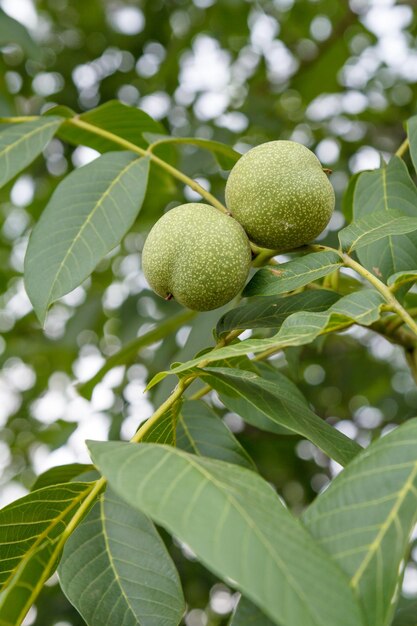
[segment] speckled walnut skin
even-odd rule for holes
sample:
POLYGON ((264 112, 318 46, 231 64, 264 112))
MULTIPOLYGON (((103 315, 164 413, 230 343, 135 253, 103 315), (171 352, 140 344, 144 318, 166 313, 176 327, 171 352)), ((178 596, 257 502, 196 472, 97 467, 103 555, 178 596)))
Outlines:
POLYGON ((298 247, 314 240, 324 229, 328 223, 334 209, 335 201, 334 191, 316 156, 306 147, 295 142, 279 140, 262 144, 248 151, 234 166, 229 176, 226 187, 226 206, 233 216, 244 228, 250 240, 262 247, 273 249, 289 249, 298 247))
POLYGON ((158 220, 148 235, 143 250, 142 265, 145 276, 154 291, 165 298, 170 294, 184 306, 196 311, 208 311, 224 305, 236 296, 244 286, 249 272, 251 261, 251 253, 249 241, 242 227, 231 217, 223 214, 212 206, 200 203, 188 203, 172 209, 158 220))

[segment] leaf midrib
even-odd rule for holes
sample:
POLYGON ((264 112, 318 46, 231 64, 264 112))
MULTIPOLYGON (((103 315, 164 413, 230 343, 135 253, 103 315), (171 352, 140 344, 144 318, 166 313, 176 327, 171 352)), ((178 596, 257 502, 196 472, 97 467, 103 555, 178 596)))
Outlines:
POLYGON ((265 548, 267 548, 277 566, 284 572, 286 572, 287 581, 293 589, 296 594, 304 604, 313 620, 316 626, 320 626, 312 612, 308 601, 292 576, 285 567, 285 564, 273 551, 274 546, 260 533, 255 522, 247 514, 244 508, 243 509, 227 487, 227 485, 222 489, 223 483, 214 478, 211 474, 205 471, 203 467, 200 466, 190 458, 190 464, 196 468, 204 476, 222 491, 229 496, 229 501, 242 516, 246 521, 248 525, 253 531, 265 548))
POLYGON ((414 462, 412 472, 411 470, 409 477, 401 489, 398 493, 398 497, 386 520, 382 525, 380 530, 374 541, 370 544, 370 548, 351 579, 350 584, 351 587, 356 590, 365 571, 370 561, 379 549, 385 535, 389 529, 392 523, 397 517, 398 512, 404 500, 410 491, 414 491, 416 496, 417 494, 416 489, 413 484, 413 482, 417 475, 417 462, 414 462))
MULTIPOLYGON (((231 489, 228 485, 215 478, 187 454, 178 449, 169 451, 172 455, 181 457, 210 483, 214 485, 233 506, 242 517, 270 554, 273 561, 285 576, 288 583, 300 600, 314 621, 314 626, 321 626, 321 625, 311 611, 310 604, 300 588, 298 587, 297 582, 286 568, 284 563, 274 551, 274 547, 259 531, 256 524, 252 518, 248 516, 245 510, 240 505, 232 494, 231 489)), ((152 469, 151 474, 161 469, 162 465, 170 458, 166 456, 152 469)), ((141 490, 143 492, 143 483, 141 490)), ((148 480, 150 476, 148 473, 148 480)))
POLYGON ((355 240, 351 243, 347 252, 351 252, 356 247, 358 242, 365 237, 369 235, 369 234, 387 227, 388 226, 397 221, 406 218, 413 219, 408 216, 397 216, 392 218, 387 222, 385 222, 376 226, 357 236, 355 240))
POLYGON ((139 622, 134 610, 126 593, 123 586, 116 567, 114 562, 109 543, 106 528, 106 518, 104 512, 104 496, 102 496, 99 501, 99 511, 100 521, 102 528, 102 532, 105 548, 109 563, 114 575, 116 581, 123 597, 133 617, 137 622, 138 626, 140 626, 140 622, 139 622))
POLYGON ((11 150, 17 147, 21 143, 25 140, 29 139, 34 135, 58 123, 55 119, 51 122, 47 123, 38 126, 34 129, 28 133, 26 133, 20 137, 13 143, 7 144, 5 148, 0 151, 0 158, 7 154, 11 150))

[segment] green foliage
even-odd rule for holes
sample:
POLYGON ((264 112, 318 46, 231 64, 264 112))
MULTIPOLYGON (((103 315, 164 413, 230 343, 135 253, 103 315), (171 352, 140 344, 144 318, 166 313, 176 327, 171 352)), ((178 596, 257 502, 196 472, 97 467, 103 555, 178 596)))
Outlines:
POLYGON ((230 170, 242 155, 229 146, 219 142, 205 139, 189 137, 168 137, 164 135, 159 135, 146 132, 142 134, 149 143, 150 149, 154 149, 158 146, 165 144, 169 144, 177 146, 182 144, 189 145, 193 145, 211 152, 221 167, 226 170, 230 170))
POLYGON ((14 125, 2 132, 0 136, 0 186, 4 185, 11 180, 22 170, 30 164, 42 151, 54 135, 62 122, 62 119, 58 117, 49 117, 45 119, 38 119, 21 124, 14 125))
POLYGON ((372 445, 354 461, 332 484, 327 491, 310 506, 303 519, 312 534, 326 551, 330 553, 350 578, 350 585, 360 599, 369 625, 389 623, 392 616, 392 599, 398 583, 398 575, 417 516, 416 509, 417 461, 416 446, 417 420, 411 420, 372 445))
MULTIPOLYGON (((0 12, 0 114, 0 140, 0 446, 3 508, 0 512, 0 626, 21 626, 26 614, 34 626, 146 625, 267 626, 415 626, 417 609, 410 591, 417 560, 413 535, 415 515, 417 335, 416 246, 417 87, 411 67, 417 27, 409 5, 385 7, 376 17, 375 8, 328 0, 256 3, 219 0, 215 2, 71 3, 36 0, 22 17, 34 37, 14 17, 22 9, 6 2, 0 12), (223 203, 226 188, 251 155, 280 138, 313 159, 320 196, 337 201, 333 218, 317 242, 277 254, 251 242, 252 278, 232 303, 208 313, 195 313, 155 295, 145 284, 141 255, 147 233, 163 214, 186 202, 205 202, 222 222, 236 225, 223 203), (402 41, 403 60, 384 55, 385 44, 376 25, 392 17, 390 33, 402 41), (84 439, 113 439, 113 443, 91 443, 97 468, 90 464, 84 439)), ((271 161, 249 169, 235 193, 253 198, 247 211, 256 222, 256 204, 288 207, 288 177, 271 176, 271 161), (259 196, 259 179, 270 181, 259 196)), ((221 273, 232 279, 217 249, 188 237, 191 252, 180 278, 199 257, 206 276, 198 285, 204 294, 221 273)), ((323 228, 311 199, 318 197, 305 160, 296 158, 297 194, 302 187, 314 234, 323 228)), ((300 217, 292 201, 285 225, 300 217)), ((175 262, 186 244, 171 231, 168 238, 179 242, 175 262)), ((312 241, 310 231, 291 245, 312 241)), ((162 249, 160 269, 167 263, 162 249)))
POLYGON ((235 329, 270 328, 279 328, 287 317, 293 313, 301 310, 306 311, 323 311, 327 309, 339 299, 339 295, 329 290, 319 289, 299 293, 286 297, 273 296, 251 299, 248 303, 232 309, 220 318, 216 328, 216 333, 220 338, 235 329))
POLYGON ((411 270, 407 271, 401 271, 394 274, 390 276, 387 282, 388 286, 390 286, 392 290, 396 290, 403 285, 409 283, 414 283, 417 279, 417 270, 411 270))
POLYGON ((403 606, 400 606, 396 614, 395 618, 393 622, 393 626, 416 626, 417 621, 416 618, 417 605, 416 601, 408 600, 408 602, 402 602, 403 606))
POLYGON ((350 225, 339 232, 339 239, 342 250, 346 251, 350 253, 356 250, 369 246, 375 242, 386 239, 390 235, 403 235, 417 230, 417 218, 413 217, 406 217, 396 210, 387 210, 385 211, 375 211, 370 215, 356 220, 350 225))
POLYGON ((230 626, 253 626, 253 624, 257 624, 259 626, 272 626, 273 622, 266 617, 258 608, 242 596, 232 617, 230 624, 230 626))
POLYGON ((3 46, 6 44, 18 44, 26 54, 34 60, 41 61, 43 56, 41 47, 37 45, 26 29, 21 23, 10 16, 1 9, 0 12, 0 45, 3 46))
POLYGON ((0 612, 2 625, 7 626, 20 623, 36 598, 42 586, 55 570, 62 550, 62 538, 68 524, 73 518, 82 503, 91 491, 91 483, 71 483, 66 485, 51 486, 34 492, 4 508, 0 513, 0 538, 3 548, 0 558, 0 612))
POLYGON ((115 491, 133 506, 138 508, 186 542, 202 561, 215 572, 234 580, 238 588, 265 610, 274 621, 292 625, 336 624, 357 626, 363 623, 361 612, 340 570, 318 547, 304 528, 285 508, 270 485, 254 472, 220 461, 191 455, 173 448, 152 444, 137 445, 109 442, 105 443, 90 443, 93 458, 115 491), (333 606, 327 603, 323 588, 339 599, 333 606), (144 477, 140 484, 132 484, 128 477, 133 473, 144 477), (304 555, 308 551, 310 567, 305 569, 304 555))
POLYGON ((184 602, 178 575, 161 538, 150 520, 139 511, 132 508, 108 489, 74 533, 66 544, 59 570, 60 579, 64 592, 91 626, 101 626, 119 624, 134 626, 140 624, 176 626, 184 611, 184 602))
POLYGON ((181 449, 202 456, 221 460, 254 470, 254 464, 248 454, 222 420, 204 402, 190 400, 183 405, 179 414, 177 429, 177 446, 181 449))
POLYGON ((84 145, 92 148, 102 153, 105 152, 123 149, 120 143, 120 139, 142 148, 146 147, 148 142, 144 137, 144 133, 163 133, 163 126, 154 120, 143 111, 125 105, 115 99, 77 117, 77 122, 82 124, 74 125, 69 121, 61 125, 58 136, 75 145, 84 145), (93 128, 98 128, 104 131, 104 135, 98 135, 93 128), (115 138, 110 137, 105 134, 110 132, 115 138))
POLYGON ((43 325, 48 307, 55 301, 82 283, 90 274, 101 259, 117 245, 135 220, 146 193, 149 165, 148 158, 140 158, 129 152, 107 154, 71 174, 57 188, 32 234, 25 261, 25 285, 39 319, 43 325), (91 181, 96 183, 91 190, 91 181))
MULTIPOLYGON (((353 206, 355 220, 378 211, 385 211, 396 210, 407 216, 414 217, 417 200, 417 190, 403 161, 397 157, 393 157, 388 165, 383 165, 380 169, 370 172, 364 172, 360 174, 355 188, 353 206)), ((360 250, 357 256, 366 268, 385 280, 394 273, 412 268, 417 254, 417 233, 411 233, 407 236, 396 237, 391 234, 374 243, 369 243, 360 250)))
POLYGON ((217 368, 211 367, 204 370, 203 379, 208 381, 213 389, 219 393, 220 398, 226 407, 240 415, 250 424, 267 431, 281 433, 296 433, 304 436, 341 464, 347 464, 362 449, 357 444, 334 429, 321 419, 308 407, 308 403, 292 382, 284 376, 276 373, 274 381, 268 380, 252 372, 229 368, 217 368))
POLYGON ((93 469, 93 465, 75 463, 53 467, 38 476, 36 480, 32 486, 31 491, 36 491, 44 488, 62 484, 68 482, 93 469))
POLYGON ((265 268, 258 271, 246 287, 243 293, 246 296, 267 296, 280 294, 294 290, 304 286, 337 270, 341 263, 339 256, 335 251, 329 250, 305 255, 283 264, 278 267, 269 268, 265 268))
POLYGON ((179 374, 190 370, 201 364, 239 356, 250 353, 257 353, 269 350, 273 353, 288 347, 304 345, 310 343, 320 335, 344 329, 356 322, 364 326, 369 326, 379 320, 384 301, 380 293, 371 289, 363 289, 341 298, 323 313, 297 312, 287 317, 276 334, 264 339, 250 339, 219 348, 215 348, 187 362, 180 364, 174 364, 171 370, 159 373, 148 385, 150 387, 157 383, 167 374, 179 374))

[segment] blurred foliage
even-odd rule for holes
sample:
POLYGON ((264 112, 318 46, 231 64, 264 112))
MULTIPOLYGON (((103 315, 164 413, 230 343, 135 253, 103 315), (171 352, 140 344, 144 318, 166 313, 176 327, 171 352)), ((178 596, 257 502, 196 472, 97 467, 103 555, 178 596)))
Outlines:
MULTIPOLYGON (((332 168, 339 209, 326 236, 332 245, 333 231, 342 225, 341 200, 349 176, 360 169, 378 167, 379 155, 387 156, 397 148, 404 136, 402 121, 416 113, 417 19, 412 0, 399 2, 311 0, 154 0, 150 1, 98 0, 27 0, 0 4, 0 115, 27 115, 44 113, 57 104, 82 112, 115 98, 146 110, 172 134, 219 140, 241 151, 252 145, 277 138, 294 139, 314 149, 325 166, 332 168), (30 26, 27 31, 13 16, 30 26)), ((72 169, 85 163, 94 154, 55 139, 26 173, 0 191, 0 422, 0 456, 2 505, 31 486, 37 473, 56 463, 89 461, 82 442, 87 437, 127 438, 150 413, 150 403, 162 401, 173 382, 168 380, 144 397, 145 380, 171 362, 189 358, 212 342, 212 330, 223 311, 203 314, 163 342, 144 349, 133 366, 110 373, 88 402, 77 395, 73 382, 90 377, 105 358, 155 323, 180 311, 175 303, 161 301, 147 289, 140 269, 140 252, 148 228, 168 206, 196 196, 164 176, 148 197, 140 218, 121 246, 101 262, 91 279, 52 308, 44 332, 39 327, 23 289, 22 268, 28 234, 60 179, 72 169)), ((294 378, 319 414, 364 444, 391 424, 403 422, 417 411, 417 393, 400 352, 382 339, 363 329, 345 332, 301 349, 291 349, 273 362, 294 378)), ((313 446, 296 438, 268 434, 243 425, 238 416, 227 414, 226 419, 265 477, 275 483, 290 507, 299 512, 323 488, 336 470, 313 446)), ((185 622, 191 626, 225 624, 235 598, 177 544, 169 546, 181 575, 190 612, 185 622)), ((222 197, 227 173, 218 169, 212 156, 191 146, 181 148, 180 167, 222 197)), ((52 580, 39 600, 34 625, 83 624, 52 580)), ((213 396, 215 408, 221 416, 226 411, 213 396)))

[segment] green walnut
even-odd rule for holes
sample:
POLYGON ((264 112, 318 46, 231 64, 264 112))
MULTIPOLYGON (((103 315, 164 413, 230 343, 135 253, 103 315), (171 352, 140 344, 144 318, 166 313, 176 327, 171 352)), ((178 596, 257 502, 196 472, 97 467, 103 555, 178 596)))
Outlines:
POLYGON ((317 157, 306 147, 298 143, 290 141, 278 140, 262 144, 248 151, 234 166, 229 176, 226 187, 226 204, 233 217, 243 226, 250 240, 262 247, 281 250, 295 248, 314 240, 324 229, 328 223, 334 209, 335 199, 333 189, 317 157))
POLYGON ((166 299, 173 297, 184 306, 197 311, 205 311, 217 308, 225 304, 235 297, 243 287, 247 278, 251 262, 251 251, 249 241, 243 229, 237 221, 213 207, 202 203, 189 203, 174 208, 161 217, 152 228, 145 242, 142 259, 142 265, 145 276, 153 290, 166 299))

